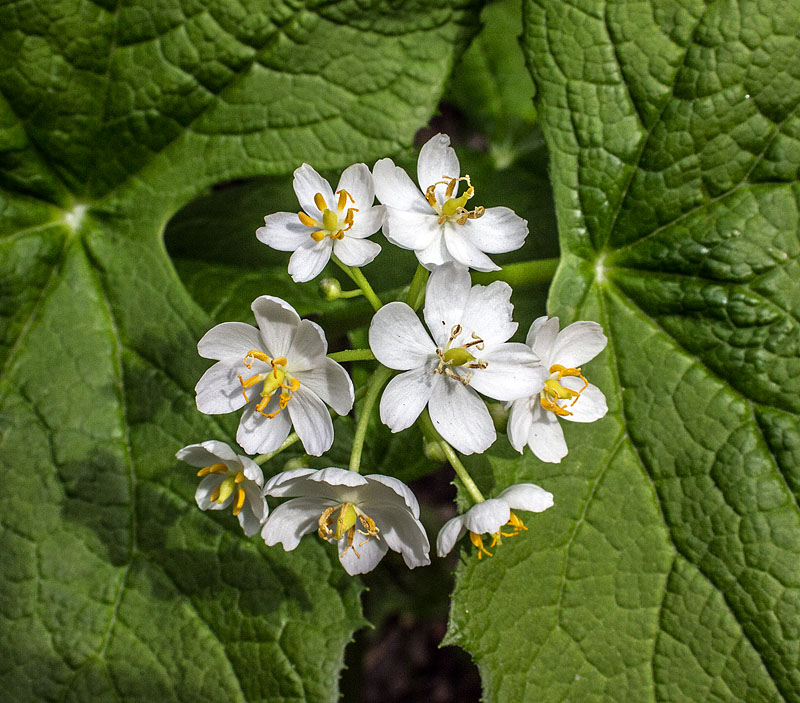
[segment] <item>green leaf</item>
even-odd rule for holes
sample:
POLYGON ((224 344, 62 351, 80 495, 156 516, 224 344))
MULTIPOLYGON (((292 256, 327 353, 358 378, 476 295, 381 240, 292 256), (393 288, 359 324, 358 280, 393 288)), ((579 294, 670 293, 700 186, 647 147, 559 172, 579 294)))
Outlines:
POLYGON ((608 396, 609 416, 591 426, 564 423, 570 455, 556 466, 500 448, 472 464, 490 495, 517 481, 533 481, 554 492, 555 508, 526 520, 529 532, 503 542, 492 559, 477 560, 465 549, 452 606, 449 641, 467 648, 480 666, 487 701, 800 701, 798 488, 800 484, 800 293, 799 199, 800 5, 797 1, 637 2, 537 0, 525 4, 525 48, 537 88, 538 112, 552 158, 551 170, 564 257, 548 303, 563 325, 577 319, 598 319, 609 338, 608 348, 583 370, 608 396))
MULTIPOLYGON (((447 75, 476 21, 468 1, 437 9, 422 3, 271 3, 212 0, 120 3, 34 0, 0 6, 0 465, 4 474, 0 502, 0 547, 4 556, 0 587, 0 688, 14 701, 220 701, 334 701, 345 645, 363 621, 358 600, 360 583, 346 576, 328 546, 309 538, 291 555, 243 537, 233 516, 200 512, 194 504, 195 477, 173 455, 183 445, 213 438, 231 440, 235 419, 202 416, 194 407, 193 386, 208 364, 196 355, 196 341, 213 322, 182 285, 161 240, 164 225, 179 208, 215 183, 253 175, 288 174, 302 162, 333 169, 390 155, 407 146, 434 109, 447 75)), ((204 280, 226 294, 223 263, 204 280)))

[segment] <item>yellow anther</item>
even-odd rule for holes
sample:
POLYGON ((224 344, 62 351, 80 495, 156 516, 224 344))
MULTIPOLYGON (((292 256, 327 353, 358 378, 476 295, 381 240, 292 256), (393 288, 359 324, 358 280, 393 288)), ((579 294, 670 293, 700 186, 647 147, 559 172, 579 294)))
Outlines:
POLYGON ((334 533, 330 530, 330 526, 333 520, 332 515, 337 508, 337 506, 332 506, 325 509, 318 520, 318 533, 321 538, 326 540, 331 537, 334 533))
POLYGON ((471 543, 478 549, 478 556, 479 560, 481 559, 483 554, 485 554, 490 557, 494 556, 484 547, 483 540, 481 535, 470 531, 469 534, 471 543))
POLYGON ((236 498, 234 502, 233 515, 238 516, 244 504, 245 500, 245 492, 242 486, 238 486, 236 498))
POLYGON ((314 227, 318 226, 317 221, 305 213, 301 211, 302 212, 298 212, 298 217, 301 223, 306 226, 310 227, 314 227))
POLYGON ((528 529, 524 524, 521 519, 512 512, 511 511, 509 521, 504 525, 510 527, 510 531, 508 532, 501 531, 502 536, 509 537, 515 536, 528 529))
POLYGON ((346 189, 341 189, 335 193, 339 196, 337 204, 337 208, 340 212, 344 210, 348 199, 354 204, 354 199, 350 193, 346 189))
POLYGON ((320 211, 324 211, 327 207, 326 201, 321 193, 316 193, 314 197, 315 206, 316 205, 320 211))
POLYGON ((239 471, 235 474, 234 479, 235 484, 239 484, 245 481, 247 479, 242 471, 239 471))
POLYGON ((201 477, 210 474, 223 474, 228 472, 229 470, 227 466, 221 463, 217 463, 212 465, 202 468, 197 472, 197 476, 201 477))
POLYGON ((588 380, 582 375, 581 368, 568 368, 558 364, 553 364, 548 371, 553 375, 557 375, 557 378, 550 378, 546 381, 540 396, 540 403, 543 408, 552 412, 562 417, 574 414, 558 404, 558 400, 572 400, 570 407, 574 405, 589 384, 588 380), (585 384, 577 391, 564 387, 559 381, 564 377, 573 377, 580 378, 585 384))
POLYGON ((317 242, 318 242, 322 241, 325 237, 325 233, 323 230, 319 230, 314 232, 310 235, 313 240, 317 242))

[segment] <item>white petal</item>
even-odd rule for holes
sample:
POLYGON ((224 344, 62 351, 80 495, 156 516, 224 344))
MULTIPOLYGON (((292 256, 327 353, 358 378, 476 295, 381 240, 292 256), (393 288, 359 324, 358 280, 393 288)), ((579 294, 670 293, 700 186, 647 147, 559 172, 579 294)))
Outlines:
MULTIPOLYGON (((571 411, 572 415, 565 416, 564 419, 575 422, 586 423, 593 422, 605 416, 608 410, 606 400, 602 391, 593 384, 589 384, 574 405, 566 404, 567 409, 571 411)), ((563 377, 561 383, 566 387, 576 391, 580 390, 584 384, 578 377, 563 377)))
POLYGON ((456 380, 444 377, 442 381, 435 386, 429 402, 430 417, 438 433, 450 444, 464 454, 480 453, 486 450, 496 440, 496 434, 492 420, 484 403, 474 390, 466 387, 456 380))
POLYGON ((207 414, 221 414, 234 411, 244 406, 247 402, 242 392, 242 386, 238 379, 239 374, 245 379, 253 373, 242 363, 235 365, 225 361, 219 361, 206 371, 195 386, 197 408, 201 412, 207 414))
POLYGON ((508 343, 497 346, 479 357, 488 364, 485 369, 475 370, 470 385, 477 391, 491 398, 503 401, 510 401, 531 396, 541 391, 548 376, 546 370, 536 363, 536 358, 526 344, 508 343))
POLYGON ((438 385, 441 378, 440 374, 432 374, 430 367, 423 366, 419 368, 410 370, 398 375, 391 380, 384 391, 380 403, 380 420, 395 433, 408 428, 414 423, 428 402, 434 388, 438 385))
POLYGON ((463 329, 463 334, 466 339, 474 332, 483 340, 487 348, 506 342, 517 330, 518 324, 512 321, 513 307, 510 301, 511 289, 506 282, 496 281, 487 286, 476 285, 470 288, 460 321, 463 329))
POLYGON ((365 477, 368 481, 368 485, 363 493, 363 500, 365 504, 374 500, 379 503, 390 503, 397 502, 400 507, 401 503, 396 499, 400 498, 405 506, 415 518, 419 518, 419 504, 413 492, 405 483, 393 477, 379 474, 370 474, 365 477))
POLYGON ((343 171, 336 189, 336 194, 345 189, 352 197, 355 203, 348 202, 345 208, 345 212, 348 207, 354 207, 359 209, 359 214, 374 204, 375 192, 372 174, 366 164, 358 163, 350 166, 343 171))
POLYGON ((484 252, 492 254, 510 252, 518 249, 523 245, 528 232, 527 221, 517 215, 510 209, 506 207, 493 207, 485 210, 484 214, 480 218, 468 220, 463 227, 463 234, 475 247, 484 252))
POLYGON ((363 512, 373 519, 380 531, 379 535, 386 543, 389 548, 401 554, 407 566, 412 569, 418 566, 424 566, 430 564, 429 552, 430 548, 429 540, 421 523, 404 508, 387 505, 372 506, 363 512))
POLYGON ((568 452, 562 429, 555 414, 545 410, 539 405, 533 405, 533 419, 528 440, 528 445, 536 457, 545 462, 552 463, 559 463, 568 452))
POLYGON ((471 507, 464 515, 464 525, 471 532, 478 534, 488 533, 493 534, 509 521, 510 517, 510 509, 508 503, 503 500, 495 499, 489 499, 471 507))
POLYGON ((198 444, 194 444, 183 448, 176 453, 176 458, 187 463, 192 466, 199 467, 205 467, 221 461, 227 465, 229 462, 236 465, 240 462, 239 458, 235 453, 226 443, 215 440, 209 440, 198 444))
POLYGON ((411 250, 420 251, 440 240, 442 232, 436 213, 428 206, 428 211, 422 212, 415 210, 403 210, 387 206, 383 226, 383 233, 390 242, 402 248, 411 250))
POLYGON ((564 328, 557 336, 551 352, 552 363, 560 364, 568 368, 576 368, 592 359, 604 349, 607 343, 607 339, 602 330, 602 326, 595 322, 589 321, 580 321, 571 324, 564 328))
POLYGON ((240 486, 245 492, 245 502, 237 517, 242 528, 246 536, 250 537, 257 533, 268 516, 268 507, 265 500, 261 495, 261 490, 253 481, 245 481, 240 486))
POLYGON ((202 479, 198 485, 195 495, 196 503, 201 510, 221 510, 228 506, 232 500, 230 496, 221 504, 209 500, 210 496, 217 488, 229 475, 227 474, 210 474, 202 479))
POLYGON ((382 226, 384 222, 386 214, 386 206, 381 205, 368 207, 354 214, 353 226, 344 234, 347 237, 359 239, 370 236, 379 230, 382 226))
POLYGON ((420 212, 433 211, 420 191, 405 171, 400 167, 396 166, 390 157, 377 161, 373 168, 373 175, 375 190, 378 200, 382 203, 401 210, 410 210, 414 209, 420 212))
POLYGON ((327 236, 317 243, 311 238, 294 252, 290 258, 288 271, 294 282, 300 283, 312 280, 321 272, 330 259, 332 248, 331 238, 327 236))
MULTIPOLYGON (((330 486, 341 486, 360 489, 370 483, 366 478, 355 472, 336 467, 329 467, 324 469, 318 470, 308 476, 306 480, 319 484, 326 484, 330 486)), ((356 502, 358 501, 352 500, 346 502, 356 502)))
POLYGON ((380 245, 367 239, 361 239, 350 236, 346 233, 343 239, 335 241, 333 245, 333 252, 345 265, 350 266, 361 267, 370 263, 380 253, 381 249, 380 245))
POLYGON ((297 213, 279 212, 265 217, 265 225, 256 230, 256 236, 258 240, 274 249, 281 251, 294 251, 303 244, 310 240, 310 235, 315 230, 303 224, 299 221, 297 213))
POLYGON ((265 295, 257 298, 252 302, 251 307, 261 333, 262 344, 268 355, 274 358, 285 357, 300 322, 300 317, 288 302, 273 296, 265 295))
POLYGON ((533 512, 542 512, 552 507, 554 503, 552 494, 537 485, 528 483, 514 484, 500 493, 497 498, 506 502, 512 510, 523 510, 533 512))
POLYGON ((463 515, 458 515, 445 523, 439 532, 437 539, 437 554, 440 558, 446 556, 452 549, 456 541, 462 537, 466 530, 463 524, 463 515))
POLYGON ((338 542, 337 547, 341 564, 350 576, 369 572, 375 567, 387 552, 388 546, 384 540, 370 539, 363 545, 358 542, 359 535, 357 532, 352 547, 344 551, 347 547, 346 536, 338 542))
POLYGON ((313 200, 316 193, 321 193, 328 207, 335 210, 336 200, 328 182, 323 178, 309 165, 304 163, 294 171, 293 188, 303 211, 314 219, 321 221, 322 213, 313 200))
POLYGON ((468 270, 464 267, 455 263, 447 263, 435 269, 430 276, 427 285, 424 312, 424 319, 438 347, 444 347, 448 340, 453 326, 462 322, 463 311, 469 296, 471 282, 468 270))
MULTIPOLYGON (((301 483, 311 474, 315 473, 316 469, 304 468, 300 468, 278 473, 270 478, 265 485, 263 490, 265 495, 269 495, 275 497, 284 497, 292 495, 289 491, 299 483, 301 483)), ((301 493, 297 493, 293 495, 304 495, 301 493)))
MULTIPOLYGON (((291 421, 287 412, 283 411, 273 418, 267 418, 255 410, 256 402, 251 402, 245 409, 242 415, 237 432, 237 442, 247 453, 252 455, 274 451, 281 445, 288 435, 291 428, 291 421)), ((278 409, 278 394, 276 393, 263 411, 270 413, 278 409)))
POLYGON ((320 456, 331 447, 334 438, 333 427, 330 415, 325 405, 319 397, 301 384, 300 388, 295 392, 287 408, 291 417, 291 422, 307 453, 313 456, 320 456))
POLYGON ((422 249, 417 249, 415 252, 419 262, 421 264, 430 271, 444 264, 455 261, 448 250, 446 244, 441 228, 439 228, 429 245, 422 249))
POLYGON ((198 343, 198 352, 201 357, 220 360, 227 359, 232 360, 237 359, 242 361, 249 350, 261 348, 262 344, 258 329, 251 325, 239 322, 225 322, 214 327, 205 334, 198 343))
POLYGON ((253 485, 258 486, 259 496, 264 485, 263 472, 258 464, 248 457, 240 456, 237 458, 241 465, 241 469, 248 480, 248 485, 253 485))
MULTIPOLYGON (((460 165, 457 155, 450 145, 450 140, 448 136, 440 133, 434 136, 425 143, 420 150, 417 167, 418 181, 423 192, 431 185, 446 178, 458 178, 460 174, 460 165)), ((436 188, 437 198, 442 202, 444 198, 444 191, 447 187, 443 185, 436 188)))
POLYGON ((369 345, 378 360, 387 367, 398 370, 407 370, 420 367, 430 361, 435 354, 435 346, 424 329, 416 314, 407 304, 400 302, 393 302, 384 306, 373 316, 369 330, 369 345))
POLYGON ((327 341, 323 329, 316 323, 310 320, 302 319, 298 325, 290 346, 285 355, 287 362, 286 370, 293 375, 313 368, 321 364, 327 352, 327 341))
POLYGON ((528 442, 533 420, 531 408, 531 402, 538 402, 538 399, 523 398, 513 402, 510 409, 507 427, 507 433, 509 441, 513 448, 522 453, 525 446, 528 442))
POLYGON ((448 251, 454 260, 467 267, 483 272, 501 270, 494 262, 459 231, 460 226, 452 223, 446 223, 444 231, 444 238, 448 251))
POLYGON ((559 331, 559 317, 548 318, 546 315, 535 319, 530 328, 526 339, 526 343, 534 352, 539 358, 541 363, 547 368, 551 365, 552 349, 559 331))
POLYGON ((317 530, 320 516, 326 508, 336 505, 334 502, 315 497, 302 497, 289 500, 280 505, 273 511, 262 528, 261 535, 267 545, 272 546, 281 543, 285 551, 292 551, 297 547, 302 537, 317 530))
POLYGON ((352 381, 343 367, 331 359, 323 357, 314 368, 298 373, 297 377, 301 384, 310 390, 331 407, 340 415, 347 415, 352 408, 354 400, 354 391, 352 381))

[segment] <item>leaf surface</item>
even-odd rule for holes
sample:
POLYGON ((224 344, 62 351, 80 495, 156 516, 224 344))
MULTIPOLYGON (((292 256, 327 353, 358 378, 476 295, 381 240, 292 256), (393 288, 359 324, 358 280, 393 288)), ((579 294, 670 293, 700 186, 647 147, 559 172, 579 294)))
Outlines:
MULTIPOLYGON (((205 417, 194 409, 193 386, 207 365, 194 346, 212 322, 180 282, 161 240, 164 225, 177 209, 215 183, 258 174, 288 174, 304 161, 332 170, 395 153, 410 143, 415 129, 430 116, 456 55, 466 42, 476 14, 468 2, 437 10, 421 4, 265 3, 246 0, 131 2, 41 1, 4 3, 0 10, 0 457, 4 486, 0 496, 0 546, 5 557, 0 582, 0 688, 14 701, 335 701, 344 646, 363 621, 358 600, 360 584, 343 573, 333 552, 311 538, 290 555, 244 538, 231 515, 201 513, 194 504, 194 477, 173 455, 182 446, 212 438, 231 440, 236 418, 205 417)), ((223 267, 206 280, 228 296, 223 267)))
POLYGON ((555 508, 525 520, 530 532, 506 541, 488 561, 467 557, 459 568, 448 639, 470 650, 481 669, 488 701, 800 701, 798 460, 800 456, 800 294, 799 185, 800 7, 797 2, 538 0, 526 2, 524 46, 537 87, 537 111, 549 148, 563 259, 548 304, 564 325, 580 318, 601 321, 610 340, 607 349, 583 370, 608 396, 609 415, 591 426, 563 422, 570 452, 562 464, 546 464, 499 447, 473 465, 492 495, 513 482, 532 481, 554 492, 555 508))

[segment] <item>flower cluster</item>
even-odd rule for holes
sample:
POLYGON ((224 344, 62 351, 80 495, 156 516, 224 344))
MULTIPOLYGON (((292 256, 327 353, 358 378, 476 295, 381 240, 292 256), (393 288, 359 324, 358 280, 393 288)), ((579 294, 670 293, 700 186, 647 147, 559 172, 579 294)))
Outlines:
POLYGON ((368 330, 369 348, 329 354, 325 333, 317 323, 301 317, 288 302, 266 294, 250 305, 256 325, 227 321, 210 329, 197 344, 200 356, 215 361, 195 385, 197 408, 208 415, 241 411, 236 440, 247 455, 240 455, 223 442, 211 440, 181 448, 176 457, 199 469, 195 499, 201 510, 232 510, 247 537, 259 533, 266 544, 295 550, 304 535, 316 532, 322 540, 335 544, 342 567, 350 574, 370 572, 389 550, 399 552, 409 569, 429 564, 430 543, 420 518, 420 505, 409 487, 392 476, 358 473, 369 420, 379 395, 379 419, 395 434, 418 423, 428 443, 441 449, 472 500, 472 507, 444 524, 437 538, 437 554, 444 557, 467 531, 480 559, 506 539, 528 530, 517 512, 542 512, 553 506, 553 494, 532 483, 515 483, 486 500, 457 454, 484 453, 497 439, 495 421, 484 398, 500 401, 508 412, 507 439, 519 453, 528 449, 543 462, 559 462, 568 454, 560 419, 582 423, 600 419, 607 411, 604 394, 588 381, 581 367, 602 351, 607 341, 597 322, 576 322, 559 331, 559 318, 541 317, 533 322, 525 343, 510 341, 516 332, 510 286, 501 280, 473 286, 470 271, 499 271, 488 255, 518 250, 528 234, 527 223, 508 208, 474 205, 476 190, 469 175, 461 175, 460 164, 447 136, 438 134, 421 147, 417 165, 417 184, 389 158, 379 160, 371 171, 365 164, 350 165, 342 174, 336 190, 307 163, 295 170, 293 184, 301 210, 268 215, 256 234, 259 241, 279 251, 292 252, 287 269, 295 282, 311 281, 333 260, 359 288, 345 293, 336 279, 322 283, 326 299, 365 296, 375 310, 368 330), (382 247, 368 238, 380 230, 390 243, 415 253, 420 265, 404 299, 383 304, 359 269, 375 259, 382 247), (265 481, 261 466, 297 441, 308 456, 320 457, 333 447, 335 416, 351 414, 357 394, 364 396, 355 428, 349 469, 300 467, 276 473, 265 481), (379 362, 370 382, 357 392, 341 361, 379 362))

